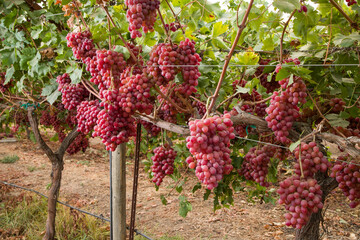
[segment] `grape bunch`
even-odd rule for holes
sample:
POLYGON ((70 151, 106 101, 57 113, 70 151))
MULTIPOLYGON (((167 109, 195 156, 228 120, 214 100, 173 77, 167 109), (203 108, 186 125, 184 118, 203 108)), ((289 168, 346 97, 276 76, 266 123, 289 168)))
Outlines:
MULTIPOLYGON (((272 93, 273 92, 278 88, 280 87, 279 83, 276 80, 276 74, 272 74, 270 81, 268 81, 269 73, 265 73, 263 72, 265 68, 264 66, 259 66, 256 70, 254 77, 260 79, 260 84, 264 87, 266 88, 266 92, 268 93, 272 93)), ((259 65, 267 65, 269 64, 271 60, 269 59, 260 59, 259 61, 259 65)))
POLYGON ((64 105, 65 109, 69 110, 76 109, 79 104, 83 101, 89 96, 89 92, 87 91, 83 85, 79 84, 74 85, 72 84, 66 84, 60 89, 59 89, 62 94, 62 104, 64 105))
POLYGON ((76 117, 78 126, 77 130, 85 134, 87 134, 93 129, 96 124, 97 120, 97 117, 101 110, 100 108, 100 104, 97 100, 93 100, 91 101, 85 101, 81 102, 81 104, 77 106, 77 112, 76 117))
POLYGON ((165 30, 167 31, 171 30, 169 31, 175 32, 180 28, 180 24, 178 23, 172 22, 169 24, 165 24, 165 30))
MULTIPOLYGON (((111 87, 116 88, 121 86, 121 75, 126 67, 126 62, 124 58, 123 54, 115 51, 105 50, 96 50, 96 57, 93 63, 97 69, 92 71, 97 80, 91 80, 96 84, 102 83, 103 85, 99 85, 99 89, 102 90, 105 88, 103 86, 107 89, 111 87)), ((91 65, 91 61, 89 61, 89 67, 90 73, 93 67, 91 65)))
POLYGON ((349 207, 354 208, 360 204, 360 166, 356 165, 356 161, 347 162, 349 157, 347 156, 339 156, 337 161, 332 168, 330 177, 336 178, 336 180, 339 184, 339 188, 340 188, 346 197, 347 196, 350 201, 349 207))
POLYGON ((153 107, 153 102, 150 93, 150 89, 152 85, 147 75, 143 74, 134 75, 125 78, 121 80, 121 85, 122 85, 119 89, 119 93, 116 97, 116 102, 122 110, 132 115, 136 110, 141 113, 151 114, 153 107))
POLYGON ((295 175, 295 176, 286 179, 280 183, 280 188, 276 191, 280 195, 279 204, 285 204, 285 209, 291 212, 285 214, 286 222, 286 226, 291 226, 295 228, 300 229, 308 222, 309 218, 312 213, 316 213, 323 208, 321 187, 320 186, 315 179, 310 178, 304 179, 300 179, 300 177, 295 175))
POLYGON ((127 11, 126 16, 129 23, 129 30, 131 34, 131 38, 141 37, 142 35, 139 30, 143 27, 143 31, 146 33, 150 31, 150 32, 154 30, 154 24, 156 20, 157 14, 157 10, 159 9, 160 1, 158 0, 125 0, 125 3, 128 8, 127 11))
POLYGON ((155 137, 161 132, 161 128, 149 122, 141 120, 140 122, 144 127, 149 134, 153 137, 155 137))
POLYGON ((350 6, 358 3, 357 2, 356 0, 355 0, 346 0, 348 6, 350 6))
POLYGON ((67 46, 72 48, 73 53, 76 58, 85 61, 85 59, 94 57, 96 53, 95 47, 92 39, 91 38, 91 34, 88 30, 83 32, 76 32, 70 33, 66 36, 67 42, 67 46))
POLYGON ((331 99, 329 104, 331 108, 332 112, 337 113, 338 113, 344 110, 345 103, 342 99, 338 98, 334 98, 332 99, 331 99))
MULTIPOLYGON (((299 161, 299 157, 301 152, 301 160, 303 173, 305 178, 309 177, 313 177, 315 173, 319 171, 324 172, 326 172, 330 165, 329 161, 327 159, 320 150, 316 143, 314 142, 307 143, 301 142, 301 145, 296 148, 294 153, 297 160, 299 161)), ((301 174, 301 168, 299 162, 298 162, 294 165, 295 171, 295 173, 300 176, 301 174)))
POLYGON ((292 127, 293 123, 296 119, 300 117, 298 105, 300 103, 305 103, 307 94, 306 91, 306 86, 302 80, 298 77, 294 77, 294 81, 289 86, 289 79, 284 79, 279 82, 281 87, 286 90, 279 93, 275 91, 272 96, 269 107, 265 109, 268 115, 265 119, 268 123, 268 127, 274 131, 275 135, 279 141, 285 144, 289 144, 290 140, 288 139, 289 131, 292 127))
POLYGON ((265 145, 259 148, 253 146, 245 156, 243 161, 242 168, 238 171, 240 175, 244 176, 247 180, 251 180, 256 182, 263 186, 267 187, 270 185, 266 180, 266 176, 267 176, 270 159, 275 155, 276 149, 268 145, 265 145))
MULTIPOLYGON (((291 59, 293 58, 289 58, 284 60, 283 59, 283 63, 290 63, 292 62, 296 65, 300 65, 300 63, 301 63, 299 59, 297 58, 291 59)), ((278 73, 282 67, 281 64, 278 64, 275 69, 275 73, 278 73)))
POLYGON ((64 86, 68 84, 71 84, 71 79, 69 75, 67 74, 69 73, 65 73, 62 75, 57 76, 56 82, 59 84, 58 89, 60 92, 63 87, 64 86))
POLYGON ((85 152, 86 150, 89 146, 89 140, 86 134, 80 133, 70 145, 67 149, 66 151, 71 155, 72 155, 80 151, 85 152))
POLYGON ((186 145, 190 152, 194 157, 189 156, 186 160, 190 168, 195 168, 196 175, 201 182, 207 186, 210 190, 217 187, 218 183, 223 177, 231 172, 233 168, 230 157, 230 140, 235 138, 233 124, 230 118, 231 114, 224 114, 222 117, 216 116, 201 120, 189 121, 190 136, 186 138, 187 143, 186 145))
POLYGON ((176 157, 177 154, 175 150, 173 150, 170 146, 166 145, 164 146, 160 146, 154 149, 154 156, 151 157, 153 164, 151 167, 152 173, 153 171, 154 176, 152 181, 158 186, 161 184, 165 175, 169 175, 173 174, 174 170, 174 161, 176 157))
POLYGON ((97 124, 94 128, 93 137, 100 137, 105 145, 107 150, 114 151, 119 144, 126 142, 128 142, 130 137, 135 136, 136 131, 135 120, 127 113, 120 110, 116 108, 109 104, 109 108, 101 110, 98 115, 97 124))

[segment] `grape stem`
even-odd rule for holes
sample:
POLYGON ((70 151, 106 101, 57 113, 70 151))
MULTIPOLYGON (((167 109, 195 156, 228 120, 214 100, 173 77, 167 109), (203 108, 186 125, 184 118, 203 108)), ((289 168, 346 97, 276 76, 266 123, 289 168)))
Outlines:
POLYGON ((360 30, 360 29, 357 23, 355 22, 347 15, 339 4, 333 0, 329 0, 332 5, 343 15, 350 24, 351 27, 357 30, 360 30))
POLYGON ((211 97, 211 102, 204 117, 205 118, 209 115, 211 111, 214 106, 220 90, 223 79, 224 80, 226 72, 228 66, 237 44, 244 29, 245 29, 247 20, 254 1, 255 0, 250 0, 250 2, 244 16, 240 26, 238 26, 238 31, 235 39, 229 53, 226 57, 222 72, 216 89, 214 93, 211 97))
POLYGON ((173 101, 163 93, 162 93, 160 89, 155 85, 154 87, 157 92, 167 101, 176 108, 179 109, 177 110, 183 112, 187 112, 189 111, 180 107, 173 101))
POLYGON ((289 17, 289 18, 285 24, 284 26, 280 40, 280 54, 279 61, 281 65, 283 61, 283 40, 286 29, 291 19, 297 10, 295 9, 294 9, 290 16, 289 17))
POLYGON ((165 0, 170 9, 173 14, 176 21, 179 25, 184 35, 185 35, 185 32, 179 20, 172 7, 168 1, 169 0, 165 0))
POLYGON ((102 4, 101 6, 102 8, 106 13, 108 17, 108 18, 114 27, 116 29, 120 39, 121 39, 125 46, 129 52, 131 56, 134 60, 135 61, 136 61, 138 65, 142 68, 141 63, 140 65, 139 61, 130 48, 128 44, 122 35, 112 18, 108 11, 107 7, 104 7, 102 4))
POLYGON ((171 40, 171 38, 169 34, 168 29, 167 30, 166 25, 162 16, 160 9, 157 9, 158 13, 162 23, 168 39, 172 47, 173 45, 173 44, 171 40))
POLYGON ((84 80, 81 80, 82 85, 92 94, 99 99, 101 99, 99 95, 89 88, 84 80))
POLYGON ((332 30, 332 24, 333 12, 333 8, 331 8, 331 14, 329 22, 329 39, 327 47, 327 49, 324 61, 324 66, 326 63, 329 52, 330 44, 331 44, 332 30))

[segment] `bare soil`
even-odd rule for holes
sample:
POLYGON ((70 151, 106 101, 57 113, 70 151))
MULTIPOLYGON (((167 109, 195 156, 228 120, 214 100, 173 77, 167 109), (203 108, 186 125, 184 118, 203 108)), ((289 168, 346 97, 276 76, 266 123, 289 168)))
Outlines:
MULTIPOLYGON (((162 236, 178 236, 184 239, 244 239, 248 240, 271 239, 294 239, 295 230, 284 225, 283 215, 285 211, 283 206, 269 204, 249 203, 244 192, 234 194, 235 204, 228 209, 222 209, 214 212, 211 197, 207 201, 203 200, 203 188, 192 194, 191 189, 197 183, 197 179, 192 173, 188 173, 189 180, 184 187, 184 193, 192 205, 193 209, 185 219, 178 214, 179 205, 178 194, 175 190, 171 191, 173 182, 169 177, 165 178, 159 190, 156 191, 153 184, 141 165, 139 179, 137 209, 136 228, 151 235, 156 239, 162 236), (162 204, 160 198, 161 194, 165 195, 168 201, 167 205, 162 204)), ((109 218, 109 166, 108 155, 100 141, 93 138, 91 146, 86 153, 79 153, 72 156, 66 155, 60 196, 60 200, 109 218)), ((16 162, 11 164, 0 163, 0 180, 31 188, 46 194, 50 181, 50 175, 51 165, 45 154, 31 141, 22 139, 14 143, 0 143, 0 157, 16 154, 21 158, 16 162)), ((339 190, 335 190, 324 204, 326 210, 322 232, 322 239, 351 240, 360 240, 360 211, 359 207, 355 209, 348 208, 348 201, 339 190)), ((129 159, 127 167, 127 201, 128 217, 130 214, 133 172, 132 160, 129 159)), ((49 142, 50 146, 55 149, 57 144, 49 142)))

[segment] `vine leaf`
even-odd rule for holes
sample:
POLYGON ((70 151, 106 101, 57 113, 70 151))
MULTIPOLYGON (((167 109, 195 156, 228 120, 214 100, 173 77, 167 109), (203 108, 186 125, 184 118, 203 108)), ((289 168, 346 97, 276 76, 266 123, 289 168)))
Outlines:
POLYGON ((295 149, 301 142, 300 140, 299 140, 297 142, 293 143, 289 146, 289 149, 292 153, 295 149))
POLYGON ((179 196, 180 203, 179 204, 180 206, 179 211, 179 215, 185 218, 187 216, 188 212, 192 210, 192 206, 190 202, 188 202, 186 197, 184 195, 180 195, 182 196, 179 196))
POLYGON ((300 2, 297 0, 275 0, 273 4, 273 6, 284 12, 289 13, 290 13, 295 9, 300 9, 300 2))
POLYGON ((15 71, 14 66, 13 66, 9 68, 8 68, 6 72, 5 80, 4 85, 5 85, 9 82, 13 75, 15 71))
POLYGON ((324 117, 326 117, 326 119, 328 119, 330 124, 332 125, 330 126, 337 127, 341 127, 346 128, 349 124, 350 123, 346 120, 342 119, 340 115, 336 114, 328 114, 324 117))

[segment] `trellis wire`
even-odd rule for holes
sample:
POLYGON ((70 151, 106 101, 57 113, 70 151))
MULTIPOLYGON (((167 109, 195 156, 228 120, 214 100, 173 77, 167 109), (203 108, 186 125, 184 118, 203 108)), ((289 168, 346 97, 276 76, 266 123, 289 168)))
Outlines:
MULTIPOLYGON (((110 219, 105 218, 101 216, 91 213, 81 209, 75 207, 61 201, 57 200, 57 202, 72 209, 76 210, 85 214, 89 215, 107 222, 110 222, 110 219)), ((35 193, 47 199, 49 198, 45 195, 35 190, 31 189, 16 185, 17 184, 10 183, 3 181, 0 180, 0 183, 17 188, 18 188, 35 193)), ((142 236, 149 240, 154 240, 141 232, 138 230, 136 229, 134 230, 137 235, 141 235, 142 236)), ((128 228, 130 227, 126 226, 127 229, 130 229, 128 228)))
MULTIPOLYGON (((356 64, 303 64, 295 65, 281 64, 282 67, 294 67, 298 66, 307 67, 336 67, 345 66, 349 67, 354 66, 360 67, 360 63, 356 64)), ((209 64, 205 64, 203 65, 149 65, 152 67, 223 67, 223 65, 219 65, 215 64, 216 65, 209 64)), ((231 65, 227 65, 230 67, 276 67, 276 65, 240 65, 235 64, 231 65)))

